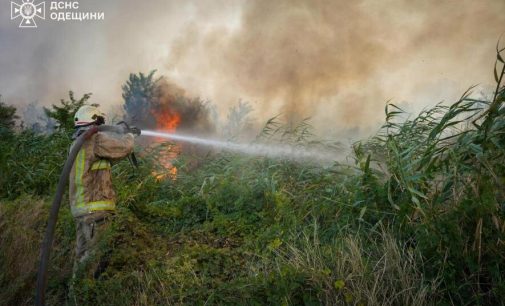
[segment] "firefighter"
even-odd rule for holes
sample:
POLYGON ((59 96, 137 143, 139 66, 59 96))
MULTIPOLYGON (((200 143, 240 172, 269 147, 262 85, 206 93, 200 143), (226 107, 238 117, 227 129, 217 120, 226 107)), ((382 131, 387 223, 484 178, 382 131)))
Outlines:
MULTIPOLYGON (((130 133, 98 132, 85 141, 77 156, 69 176, 69 191, 71 211, 76 223, 76 259, 74 265, 74 278, 77 271, 82 268, 88 277, 96 277, 104 267, 102 260, 97 252, 97 245, 100 239, 111 223, 115 210, 115 193, 113 189, 111 178, 111 162, 125 158, 133 152, 134 135, 130 133)), ((95 125, 105 124, 105 117, 96 106, 85 105, 78 109, 74 117, 76 131, 72 138, 75 139, 85 131, 95 125)))

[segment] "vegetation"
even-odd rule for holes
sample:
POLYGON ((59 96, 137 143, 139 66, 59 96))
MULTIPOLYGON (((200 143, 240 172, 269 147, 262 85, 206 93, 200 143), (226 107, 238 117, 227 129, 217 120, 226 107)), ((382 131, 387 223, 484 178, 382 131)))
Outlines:
POLYGON ((61 106, 56 105, 52 105, 51 109, 44 108, 44 112, 46 116, 56 121, 57 123, 57 129, 62 130, 71 131, 74 126, 74 115, 79 108, 85 104, 91 98, 91 93, 84 94, 79 100, 75 99, 73 91, 69 91, 69 100, 60 99, 61 106))
POLYGON ((18 117, 15 115, 16 109, 3 103, 1 95, 0 96, 0 129, 2 129, 2 132, 11 130, 13 129, 15 125, 15 121, 18 117))
MULTIPOLYGON (((75 295, 69 299, 69 287, 72 271, 74 229, 67 202, 61 211, 51 264, 48 303, 90 305, 230 304, 317 305, 321 304, 362 305, 462 305, 475 304, 496 305, 505 299, 505 107, 505 87, 501 83, 505 70, 496 71, 497 90, 490 101, 471 99, 468 91, 453 105, 437 105, 406 121, 403 110, 391 104, 386 108, 386 122, 377 135, 353 146, 352 165, 338 163, 325 167, 260 157, 244 157, 225 152, 201 158, 198 167, 189 167, 188 156, 179 157, 177 179, 157 180, 151 173, 156 164, 156 156, 145 153, 138 171, 124 161, 112 168, 120 204, 117 216, 101 247, 107 259, 107 269, 97 278, 79 278, 74 285, 75 295)), ((0 138, 1 171, 0 198, 0 303, 6 305, 32 304, 37 259, 51 197, 69 142, 59 134, 43 136, 21 131, 11 138, 0 138)), ((270 120, 257 141, 274 137, 306 145, 313 140, 305 123, 295 128, 279 127, 277 120, 270 120)), ((498 52, 498 64, 504 64, 498 52)))
POLYGON ((153 70, 146 75, 142 73, 134 74, 130 74, 128 79, 122 87, 122 96, 124 100, 124 107, 126 121, 144 128, 143 124, 147 122, 154 123, 155 119, 150 111, 152 102, 155 98, 157 86, 161 80, 161 77, 154 80, 154 75, 157 70, 153 70))

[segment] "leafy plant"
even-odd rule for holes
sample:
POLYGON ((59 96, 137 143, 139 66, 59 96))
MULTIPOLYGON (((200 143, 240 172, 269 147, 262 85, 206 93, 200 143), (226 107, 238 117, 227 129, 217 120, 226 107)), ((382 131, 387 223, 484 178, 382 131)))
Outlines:
POLYGON ((69 100, 60 99, 60 105, 52 105, 50 109, 44 107, 44 111, 46 115, 56 121, 58 130, 65 131, 72 131, 74 127, 74 116, 78 109, 85 104, 91 98, 91 93, 87 93, 83 95, 80 99, 75 99, 73 91, 69 91, 69 100))
POLYGON ((19 118, 16 114, 16 108, 12 106, 6 105, 1 99, 2 96, 0 94, 0 130, 2 134, 12 130, 14 128, 15 124, 15 120, 19 118))
POLYGON ((152 106, 157 86, 162 77, 155 79, 154 76, 157 70, 153 70, 146 75, 141 72, 137 74, 130 74, 128 79, 122 87, 122 96, 124 100, 125 120, 141 127, 145 127, 144 124, 151 122, 155 122, 155 119, 150 111, 152 106))

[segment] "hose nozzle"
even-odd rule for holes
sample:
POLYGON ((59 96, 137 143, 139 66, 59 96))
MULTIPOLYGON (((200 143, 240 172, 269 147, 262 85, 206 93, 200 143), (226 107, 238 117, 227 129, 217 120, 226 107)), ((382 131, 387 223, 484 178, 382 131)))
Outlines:
POLYGON ((141 133, 141 129, 135 126, 131 126, 127 123, 125 121, 121 121, 116 125, 123 125, 124 127, 124 133, 131 133, 137 136, 139 136, 141 133))

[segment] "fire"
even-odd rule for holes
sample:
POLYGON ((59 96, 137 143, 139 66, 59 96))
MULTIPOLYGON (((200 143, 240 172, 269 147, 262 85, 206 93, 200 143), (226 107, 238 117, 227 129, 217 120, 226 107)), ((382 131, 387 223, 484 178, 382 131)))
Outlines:
MULTIPOLYGON (((153 172, 153 175, 157 178, 155 179, 161 180, 167 177, 175 180, 177 176, 177 169, 172 163, 175 158, 180 154, 181 148, 179 144, 175 144, 169 146, 163 151, 159 153, 159 163, 167 170, 160 172, 153 172)), ((155 117, 156 121, 157 128, 161 130, 170 132, 175 133, 181 121, 181 116, 177 113, 172 110, 168 109, 164 109, 163 111, 153 112, 153 116, 155 117)), ((159 139, 160 142, 166 140, 159 139)))
POLYGON ((167 178, 174 180, 176 179, 178 170, 173 164, 173 162, 177 157, 180 153, 180 145, 174 144, 163 148, 163 151, 158 152, 158 161, 160 165, 165 169, 160 171, 155 171, 151 174, 153 174, 157 180, 161 180, 167 178))
POLYGON ((181 119, 180 115, 172 111, 168 110, 169 111, 155 113, 153 114, 156 119, 157 127, 159 129, 170 132, 175 132, 177 127, 180 123, 181 119))

